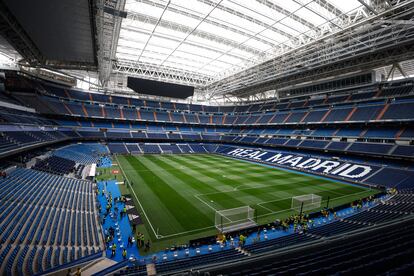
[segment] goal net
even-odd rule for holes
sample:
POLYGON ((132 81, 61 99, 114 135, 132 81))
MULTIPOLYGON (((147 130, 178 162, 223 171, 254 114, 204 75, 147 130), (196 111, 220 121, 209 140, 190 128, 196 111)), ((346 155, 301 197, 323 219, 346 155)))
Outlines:
POLYGON ((258 226, 254 220, 254 209, 248 206, 241 207, 216 211, 215 216, 215 226, 220 232, 225 233, 231 232, 255 226, 258 226))
POLYGON ((173 151, 171 150, 164 150, 160 153, 163 154, 167 154, 165 155, 171 154, 169 155, 173 154, 173 151))
POLYGON ((292 197, 292 202, 291 209, 296 211, 298 212, 302 211, 306 211, 315 209, 320 208, 322 199, 322 197, 315 194, 308 194, 304 195, 296 196, 292 197))

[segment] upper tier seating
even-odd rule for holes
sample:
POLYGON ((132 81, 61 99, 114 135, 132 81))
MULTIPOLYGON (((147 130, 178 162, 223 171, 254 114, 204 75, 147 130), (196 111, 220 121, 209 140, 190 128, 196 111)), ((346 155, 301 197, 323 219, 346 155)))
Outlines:
POLYGON ((347 151, 352 152, 371 153, 379 153, 388 154, 393 147, 394 146, 390 144, 364 143, 353 143, 347 150, 347 151))
POLYGON ((64 99, 58 99, 51 96, 36 97, 37 101, 51 102, 55 113, 74 115, 83 117, 88 116, 103 117, 113 119, 119 119, 168 122, 226 125, 279 124, 315 123, 326 122, 361 122, 373 120, 385 120, 402 118, 408 120, 413 120, 414 116, 410 111, 414 105, 413 99, 407 94, 412 93, 414 86, 409 82, 402 82, 398 83, 386 83, 381 91, 374 85, 365 92, 353 92, 350 96, 348 91, 341 95, 333 94, 315 100, 305 96, 296 100, 284 99, 280 102, 260 103, 238 106, 206 106, 190 104, 163 102, 97 94, 70 90, 58 91, 62 88, 45 85, 50 94, 59 96, 64 99), (249 115, 244 113, 258 112, 273 111, 269 114, 258 113, 249 115), (206 115, 200 112, 217 113, 228 113, 225 115, 220 114, 206 115), (72 99, 86 101, 82 103, 76 103, 72 99), (383 98, 400 96, 394 100, 383 98), (100 107, 97 102, 108 104, 100 107), (184 116, 179 112, 184 111, 184 116), (392 89, 392 93, 386 93, 392 89))
POLYGON ((306 96, 296 99, 284 99, 280 102, 252 103, 247 105, 229 106, 206 106, 193 104, 162 102, 117 96, 112 96, 95 93, 84 92, 73 89, 68 89, 48 84, 42 84, 45 89, 52 95, 67 99, 74 99, 84 101, 90 101, 98 103, 106 103, 159 109, 176 110, 199 112, 218 113, 234 113, 255 112, 268 110, 310 107, 323 104, 327 105, 344 102, 365 100, 375 98, 402 96, 408 95, 414 91, 412 82, 394 82, 383 84, 382 88, 378 91, 378 85, 372 85, 361 92, 359 88, 355 91, 345 91, 342 95, 337 93, 317 98, 310 98, 306 96))
POLYGON ((0 106, 0 123, 3 122, 11 123, 16 124, 28 124, 45 125, 49 125, 53 124, 53 121, 51 121, 38 115, 39 114, 19 110, 15 109, 8 108, 0 106))
MULTIPOLYGON (((350 104, 346 106, 335 106, 328 109, 326 108, 321 109, 283 110, 265 114, 254 114, 248 115, 242 114, 234 115, 230 114, 226 115, 217 114, 213 115, 196 114, 159 111, 153 110, 129 108, 122 108, 115 106, 110 106, 100 107, 105 115, 104 117, 110 119, 120 119, 144 121, 172 122, 196 124, 233 125, 255 125, 278 124, 304 124, 325 122, 326 123, 353 122, 362 122, 374 120, 386 120, 393 119, 414 120, 414 113, 408 110, 413 110, 414 104, 414 100, 408 100, 404 102, 397 101, 385 104, 384 101, 371 104, 350 104)), ((84 117, 92 116, 89 113, 85 115, 84 109, 95 108, 92 104, 68 103, 72 108, 69 113, 64 107, 54 113, 73 115, 84 117)))
POLYGON ((67 139, 66 132, 62 132, 55 130, 42 130, 37 127, 24 128, 26 127, 0 125, 0 153, 18 149, 20 149, 24 146, 28 146, 47 142, 64 140, 67 139))
POLYGON ((407 120, 412 120, 414 117, 414 103, 412 102, 411 102, 396 101, 390 104, 389 104, 382 118, 383 119, 388 119, 407 120))

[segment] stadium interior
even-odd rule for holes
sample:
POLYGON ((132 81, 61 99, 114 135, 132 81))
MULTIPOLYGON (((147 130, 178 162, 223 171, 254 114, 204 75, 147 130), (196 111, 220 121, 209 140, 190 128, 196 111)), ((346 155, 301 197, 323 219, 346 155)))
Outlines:
POLYGON ((64 0, 54 1, 0 0, 0 275, 361 275, 414 275, 414 0, 64 0))

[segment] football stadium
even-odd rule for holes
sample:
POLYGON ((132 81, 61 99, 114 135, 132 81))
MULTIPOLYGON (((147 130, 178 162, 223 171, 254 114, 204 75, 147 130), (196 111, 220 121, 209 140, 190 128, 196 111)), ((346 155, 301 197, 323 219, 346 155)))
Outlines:
POLYGON ((0 275, 268 275, 414 275, 414 0, 58 0, 0 0, 0 275))

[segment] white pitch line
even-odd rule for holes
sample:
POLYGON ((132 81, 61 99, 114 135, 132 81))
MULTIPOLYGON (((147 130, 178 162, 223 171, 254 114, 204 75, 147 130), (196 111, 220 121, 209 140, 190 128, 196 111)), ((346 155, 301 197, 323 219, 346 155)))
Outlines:
POLYGON ((288 199, 290 199, 293 197, 291 196, 289 197, 278 199, 268 201, 264 201, 257 204, 257 205, 261 204, 265 204, 267 203, 280 201, 288 199))
POLYGON ((265 209, 266 209, 272 213, 273 211, 274 213, 274 211, 268 208, 263 206, 262 206, 260 203, 256 205, 259 206, 265 209))
POLYGON ((199 195, 194 195, 197 199, 203 203, 216 212, 219 211, 213 207, 206 202, 200 198, 199 199, 199 195))
POLYGON ((200 228, 192 230, 181 232, 177 233, 164 236, 161 237, 164 238, 168 238, 181 235, 187 234, 195 232, 198 232, 204 230, 217 228, 214 226, 210 226, 208 227, 200 228))
MULTIPOLYGON (((338 197, 336 197, 329 200, 334 201, 338 199, 355 195, 367 192, 368 191, 361 191, 356 193, 345 195, 338 197)), ((293 210, 291 208, 287 209, 284 209, 276 212, 271 210, 270 209, 271 213, 266 214, 258 216, 258 217, 262 217, 271 215, 283 212, 289 210, 293 210)), ((292 197, 287 198, 278 200, 263 202, 256 204, 266 209, 269 209, 261 205, 262 204, 279 201, 284 200, 291 198, 292 197)), ((322 200, 322 202, 326 202, 328 200, 322 200)))
MULTIPOLYGON (((194 195, 195 197, 210 208, 216 212, 220 210, 218 210, 216 209, 200 198, 199 199, 199 195, 194 195)), ((222 216, 231 222, 233 221, 227 217, 223 215, 222 216)))
MULTIPOLYGON (((130 184, 130 182, 127 176, 124 172, 122 166, 119 165, 120 168, 123 174, 128 181, 128 185, 132 191, 137 201, 140 206, 141 209, 153 232, 155 237, 158 239, 158 235, 155 230, 146 213, 134 190, 130 184)), ((116 161, 117 159, 118 164, 120 164, 118 159, 116 155, 115 154, 116 161)))

